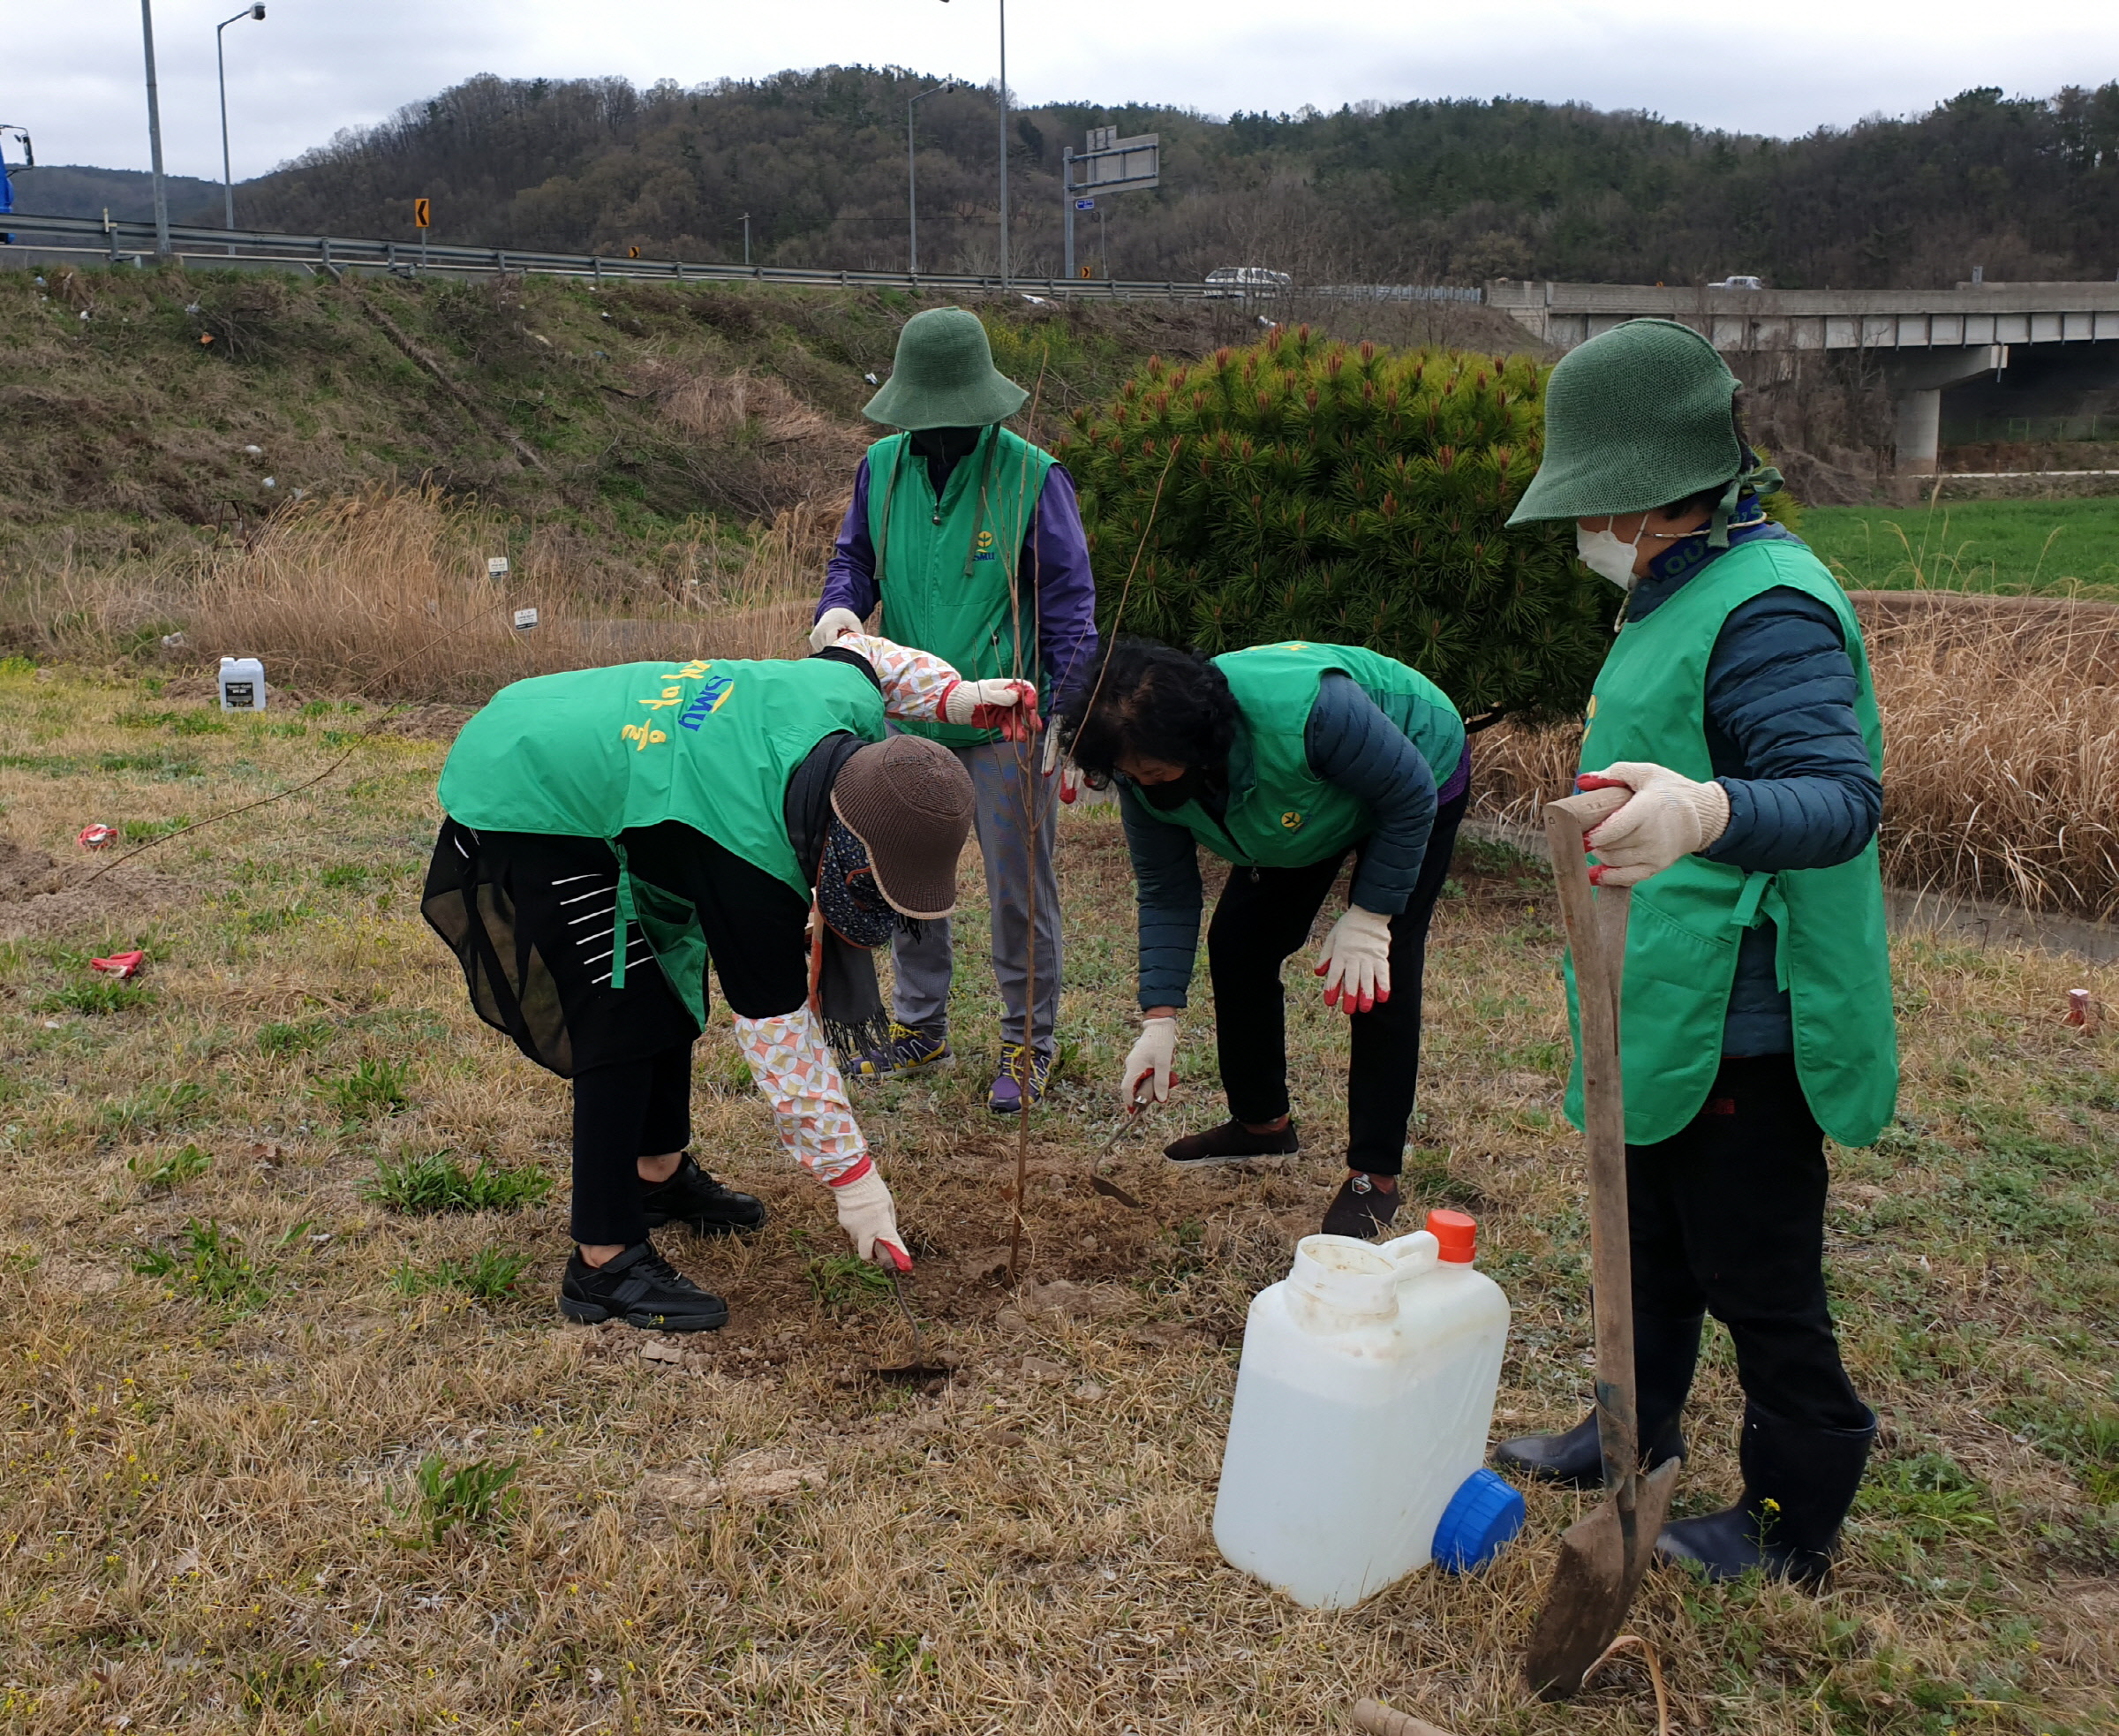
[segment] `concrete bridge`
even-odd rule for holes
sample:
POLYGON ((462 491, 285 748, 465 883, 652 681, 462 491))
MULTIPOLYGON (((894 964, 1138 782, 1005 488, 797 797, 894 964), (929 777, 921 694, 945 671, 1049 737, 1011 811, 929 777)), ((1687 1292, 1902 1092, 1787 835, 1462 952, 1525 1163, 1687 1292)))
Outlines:
POLYGON ((1859 351, 1881 370, 1897 407, 1896 462, 1901 473, 1932 474, 1937 470, 1942 391, 2010 367, 2012 356, 2074 353, 2085 388, 2119 381, 2119 283, 1962 284, 1949 291, 1783 291, 1500 281, 1487 285, 1486 300, 1552 347, 1565 351, 1632 318, 1659 317, 1692 324, 1723 351, 1757 359, 1738 371, 1753 378, 1802 352, 1859 351))

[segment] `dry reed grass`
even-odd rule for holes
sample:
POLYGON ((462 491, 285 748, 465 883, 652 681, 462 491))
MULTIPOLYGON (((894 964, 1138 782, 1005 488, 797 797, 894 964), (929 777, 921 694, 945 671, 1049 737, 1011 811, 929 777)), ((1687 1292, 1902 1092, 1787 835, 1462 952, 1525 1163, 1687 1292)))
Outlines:
MULTIPOLYGON (((1029 1271, 1080 1287, 1066 1302, 994 1284, 1014 1136, 980 1106, 999 1034, 984 970, 969 959, 954 1033, 965 1064, 862 1099, 920 1262, 909 1294, 958 1373, 935 1394, 842 1381, 844 1370, 905 1359, 905 1331, 886 1300, 828 1294, 808 1263, 844 1247, 825 1201, 784 1159, 719 1022, 701 1048, 694 1146, 776 1214, 756 1241, 667 1245, 734 1310, 728 1330, 682 1344, 563 1326, 550 1306, 566 1244, 563 1196, 511 1215, 404 1218, 359 1194, 374 1159, 443 1149, 565 1176, 566 1092, 471 1017, 457 972, 415 913, 439 745, 376 736, 347 777, 170 851, 195 895, 162 912, 49 918, 0 956, 1 1453, 11 1499, 0 1571, 0 1730, 407 1736, 449 1729, 546 1736, 711 1731, 946 1736, 1263 1736, 1338 1727, 1354 1698, 1373 1693, 1467 1736, 1627 1736, 1654 1726, 1648 1679, 1631 1665, 1570 1708, 1530 1701, 1519 1678, 1521 1637, 1575 1496, 1533 1490, 1529 1533, 1483 1575, 1416 1575, 1351 1612, 1301 1611, 1218 1561, 1208 1526, 1244 1307, 1331 1197, 1345 1125, 1346 1023, 1307 992, 1290 996, 1291 1076, 1310 1156, 1202 1176, 1162 1174, 1156 1137, 1218 1117, 1205 1008, 1188 1020, 1179 1098, 1110 1162, 1150 1210, 1130 1214, 1085 1186, 1132 1014, 1130 875, 1114 814, 1069 812, 1059 857, 1070 948, 1061 1030, 1080 1053, 1033 1133, 1029 1271), (513 1525, 419 1540, 403 1509, 425 1455, 522 1462, 513 1525), (268 1272, 264 1306, 233 1313, 132 1270, 195 1218, 223 1226, 268 1272), (148 945, 153 1005, 94 1017, 37 1010, 120 939, 148 945), (487 1303, 399 1293, 389 1275, 491 1249, 533 1259, 520 1296, 487 1303), (406 1069, 402 1111, 343 1121, 324 1095, 362 1062, 406 1069), (204 1174, 154 1188, 141 1170, 192 1142, 213 1159, 204 1174), (763 1494, 764 1468, 803 1473, 763 1494)), ((1679 1725, 1723 1736, 1932 1736, 1943 1724, 2011 1736, 2100 1728, 2119 1694, 2119 1607, 2088 1492, 2010 1419, 2033 1392, 2092 1392, 2101 1352, 2084 1324, 2111 1316, 2108 1146, 2119 1117, 2074 1083, 2112 1065, 2119 1034, 2062 1027, 2049 961, 1907 943, 1898 949, 1915 1144, 1839 1156, 1830 1256, 1851 1369, 1886 1420, 1878 1467, 1829 1596, 1651 1576, 1636 1621, 1665 1658, 1679 1725), (2092 1203, 2034 1240, 1995 1231, 1977 1191, 1995 1116, 2078 1166, 2017 1202, 2092 1203), (1971 1506, 1919 1505, 1937 1464, 1972 1478, 1971 1506)), ((1434 931, 1413 1204, 1467 1206, 1515 1310, 1497 1431, 1574 1421, 1587 1382, 1578 1143, 1556 1119, 1566 1053, 1551 901, 1536 881, 1462 851, 1434 931)), ((9 840, 64 858, 87 807, 151 824, 306 774, 336 751, 268 718, 236 718, 227 734, 142 736, 140 689, 0 673, 0 794, 9 840), (196 761, 190 772, 98 770, 97 755, 157 743, 196 761)), ((1703 1368, 1685 1494, 1699 1510, 1734 1492, 1732 1369, 1718 1337, 1703 1368)), ((983 932, 974 861, 961 934, 983 932)), ((2070 975, 2119 1002, 2119 972, 2070 975)))
MULTIPOLYGON (((1885 734, 1886 760, 1881 849, 1886 879, 1895 886, 2020 902, 2029 908, 2111 919, 2119 907, 2119 610, 2092 604, 1950 594, 1923 602, 1888 592, 1859 597, 1885 734)), ((1474 798, 1482 813, 1514 824, 1536 825, 1542 803, 1565 789, 1575 769, 1580 728, 1520 728, 1506 722, 1474 736, 1474 798)))
POLYGON ((493 513, 449 502, 434 489, 376 489, 348 497, 297 502, 279 510, 255 533, 176 566, 66 567, 28 600, 50 649, 83 657, 179 629, 185 641, 174 658, 238 654, 261 657, 274 684, 388 699, 479 701, 509 680, 585 665, 669 655, 783 656, 799 652, 828 543, 830 516, 808 503, 784 511, 731 555, 704 528, 673 586, 620 609, 582 577, 567 536, 514 538, 493 513), (488 577, 486 558, 514 541, 522 551, 504 580, 488 577), (513 615, 525 607, 539 611, 536 627, 518 630, 513 615))

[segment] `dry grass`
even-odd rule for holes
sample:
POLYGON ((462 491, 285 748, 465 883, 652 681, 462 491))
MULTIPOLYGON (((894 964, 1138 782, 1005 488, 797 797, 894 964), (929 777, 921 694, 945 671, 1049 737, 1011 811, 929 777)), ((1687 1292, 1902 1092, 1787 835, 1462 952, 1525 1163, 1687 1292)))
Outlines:
MULTIPOLYGON (((1342 1615, 1302 1613, 1219 1563, 1207 1526, 1244 1307, 1329 1198, 1344 1136, 1345 1025, 1303 993, 1290 1017, 1305 1158, 1207 1176, 1160 1174, 1152 1139, 1218 1114, 1204 1010, 1188 1018, 1180 1098, 1112 1167, 1150 1209, 1131 1214, 1084 1185, 1132 1004, 1129 877, 1112 815, 1069 813, 1060 851, 1070 950, 1062 1023, 1073 1077, 1032 1134, 1032 1275, 1079 1287, 1012 1294, 992 1279, 1014 1135, 979 1108, 998 1033, 976 941, 962 961, 954 1074, 886 1089, 863 1106, 920 1260, 911 1299, 959 1370, 939 1393, 908 1393, 848 1376, 909 1349, 895 1313, 816 1262, 844 1247, 818 1190, 789 1171, 720 1030, 701 1046, 696 1149, 776 1213, 754 1242, 669 1247, 734 1309, 726 1332, 682 1343, 564 1326, 549 1304, 564 1250, 565 1091, 473 1020, 450 961, 415 915, 441 744, 378 736, 315 792, 169 845, 155 909, 128 868, 87 894, 71 835, 91 817, 150 826, 300 780, 339 751, 319 719, 238 718, 225 735, 140 722, 140 683, 0 674, 0 833, 34 858, 1 875, 0 1020, 4 1540, 0 1551, 0 1730, 357 1732, 728 1731, 1261 1736, 1340 1728, 1354 1698, 1376 1693, 1466 1736, 1626 1736, 1653 1726, 1646 1675, 1628 1668, 1571 1709, 1529 1702, 1516 1673, 1527 1619, 1574 1498, 1534 1491, 1530 1533, 1483 1577, 1419 1576, 1342 1615), (519 1212, 407 1219, 361 1195, 375 1161, 439 1151, 552 1174, 562 1193, 519 1212), (134 1272, 139 1249, 179 1245, 193 1219, 237 1240, 264 1300, 134 1272), (517 1465, 514 1514, 433 1513, 416 1499, 426 1460, 517 1465), (88 952, 147 948, 149 1002, 93 1015, 64 1006, 88 952), (517 1299, 405 1294, 392 1274, 468 1267, 486 1249, 532 1262, 517 1299), (189 1145, 212 1159, 202 1174, 151 1184, 189 1145)), ((2119 1003, 2119 972, 1907 941, 1897 954, 1908 1073, 1905 1124, 1877 1151, 1840 1154, 1831 1219, 1831 1265, 1852 1368, 1885 1416, 1884 1446, 1830 1595, 1651 1578, 1637 1620, 1666 1660, 1681 1728, 1742 1736, 2090 1732, 2119 1712, 2119 1474, 2069 1430, 2113 1402, 2115 1036, 2059 1023, 2064 986, 2119 1003)), ((1572 1421, 1587 1382, 1579 1144, 1556 1117, 1566 1048, 1547 889, 1516 859, 1466 849, 1437 923, 1414 1200, 1468 1205, 1515 1312, 1497 1429, 1572 1421)), ((1701 1507, 1734 1489, 1732 1374, 1718 1340, 1698 1400, 1685 1501, 1701 1507)), ((1318 1464, 1307 1475, 1390 1476, 1391 1467, 1318 1464)))
MULTIPOLYGON (((1859 600, 1886 737, 1883 869, 1890 882, 2109 919, 2119 906, 2119 611, 2094 604, 1957 596, 1933 600, 1867 593, 1859 600)), ((1523 729, 1504 724, 1474 737, 1475 797, 1482 811, 1519 824, 1536 824, 1539 804, 1566 787, 1575 769, 1579 728, 1523 729)))
POLYGON ((64 654, 108 653, 130 643, 148 650, 163 632, 182 632, 185 645, 162 660, 180 667, 199 655, 258 655, 275 684, 391 698, 480 702, 506 681, 569 668, 664 655, 775 656, 799 647, 828 544, 832 517, 807 504, 781 512, 770 527, 727 547, 705 520, 689 549, 665 552, 675 579, 667 594, 636 600, 623 614, 584 582, 563 537, 514 537, 496 515, 447 501, 434 491, 377 489, 347 498, 297 502, 279 510, 255 533, 184 561, 65 568, 26 600, 46 647, 64 654), (507 578, 488 577, 486 558, 517 547, 507 578), (539 624, 524 631, 512 623, 520 608, 536 608, 539 624))

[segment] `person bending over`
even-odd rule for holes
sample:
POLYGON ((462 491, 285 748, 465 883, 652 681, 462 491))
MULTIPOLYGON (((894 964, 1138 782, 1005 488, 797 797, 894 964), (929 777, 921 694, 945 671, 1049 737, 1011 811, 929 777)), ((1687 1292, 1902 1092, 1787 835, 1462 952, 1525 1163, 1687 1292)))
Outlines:
POLYGON ((650 1232, 675 1225, 705 1236, 761 1227, 765 1206, 718 1181, 689 1154, 691 1049, 705 1023, 709 961, 735 1015, 735 1038, 788 1154, 827 1187, 858 1256, 910 1270, 893 1200, 849 1107, 838 1060, 887 1029, 869 949, 954 908, 956 863, 971 826, 971 780, 946 748, 916 736, 886 736, 886 719, 943 720, 1024 734, 1036 725, 1035 693, 1025 683, 961 681, 946 661, 875 637, 854 636, 810 659, 641 663, 537 677, 506 687, 464 728, 446 762, 438 790, 445 818, 427 876, 422 913, 460 958, 474 1008, 536 1061, 573 1083, 572 1254, 558 1299, 568 1317, 680 1332, 720 1327, 728 1310, 659 1255, 650 1232))
POLYGON ((1426 937, 1467 799, 1469 772, 1465 728, 1452 701, 1409 666, 1361 647, 1302 642, 1262 645, 1207 660, 1144 640, 1121 640, 1061 710, 1061 738, 1086 781, 1100 788, 1115 782, 1137 885, 1141 1034, 1127 1060, 1120 1096, 1130 1111, 1144 1085, 1158 1102, 1166 1098, 1202 916, 1201 846, 1232 864, 1207 936, 1218 1058, 1231 1120, 1167 1146, 1165 1159, 1188 1168, 1299 1151, 1286 1083, 1282 964, 1304 941, 1349 852, 1355 859, 1347 910, 1331 926, 1317 969, 1326 1001, 1350 1015, 1347 1173, 1323 1221, 1327 1233, 1366 1237, 1391 1223, 1398 1209, 1404 1144, 1416 1093, 1426 937))

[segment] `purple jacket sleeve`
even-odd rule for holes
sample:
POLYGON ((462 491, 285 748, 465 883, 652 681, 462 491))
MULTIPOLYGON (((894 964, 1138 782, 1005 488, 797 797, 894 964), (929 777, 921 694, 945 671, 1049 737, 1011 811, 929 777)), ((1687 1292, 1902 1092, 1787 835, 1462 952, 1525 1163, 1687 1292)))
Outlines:
POLYGON ((1031 577, 1042 659, 1055 699, 1065 693, 1094 666, 1099 640, 1095 622, 1095 583, 1075 487, 1067 469, 1055 463, 1048 471, 1022 553, 1022 570, 1031 577))
POLYGON ((879 587, 874 568, 874 553, 868 529, 869 461, 864 456, 857 467, 852 499, 838 533, 834 550, 827 564, 826 582, 812 618, 818 619, 828 608, 845 608, 865 622, 879 601, 879 587))

